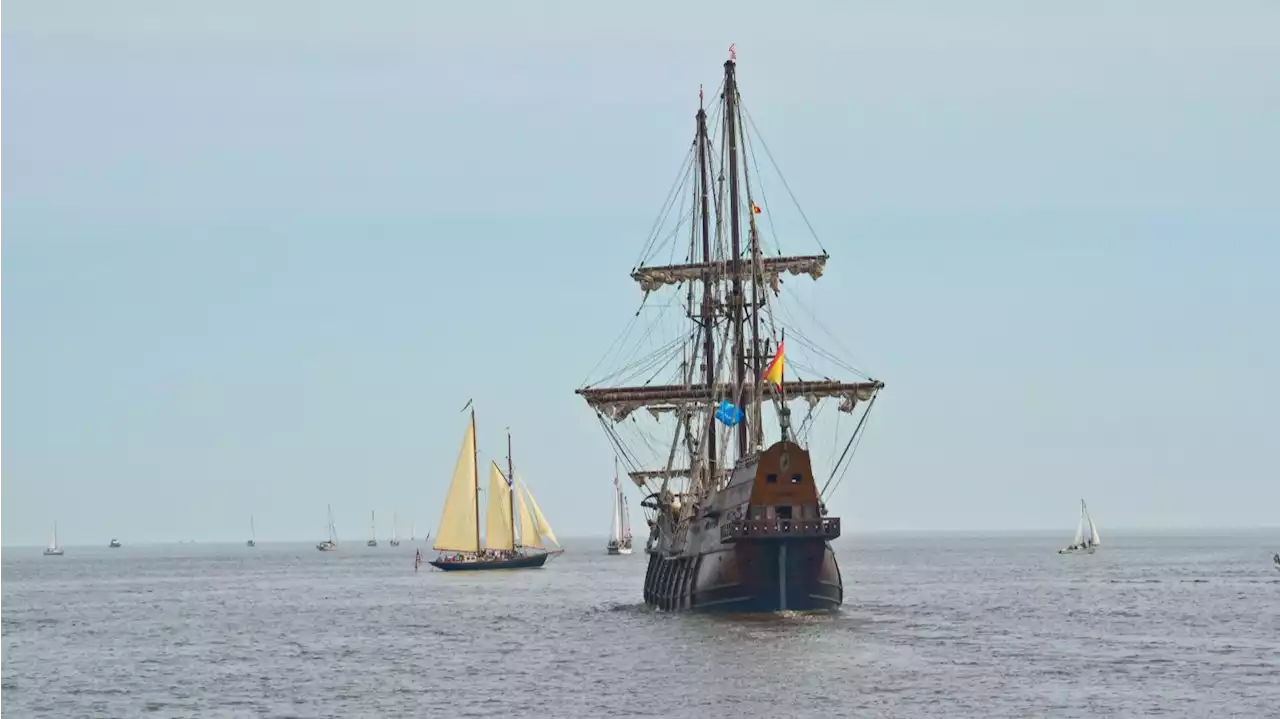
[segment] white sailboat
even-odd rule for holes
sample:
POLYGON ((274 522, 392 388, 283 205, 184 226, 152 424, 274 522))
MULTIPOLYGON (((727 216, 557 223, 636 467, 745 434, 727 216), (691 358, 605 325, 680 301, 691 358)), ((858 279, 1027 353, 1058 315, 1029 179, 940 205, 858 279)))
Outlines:
POLYGON ((401 543, 398 537, 397 530, 397 516, 395 512, 393 512, 392 529, 391 537, 389 541, 389 546, 399 546, 401 543))
POLYGON ((445 571, 534 568, 541 567, 550 556, 559 554, 564 550, 548 550, 542 539, 558 546, 555 536, 528 488, 514 472, 508 435, 508 471, 505 475, 495 463, 491 463, 487 491, 487 514, 483 542, 480 531, 479 484, 476 456, 475 414, 473 409, 450 484, 433 548, 441 555, 429 564, 445 571))
POLYGON ((376 538, 376 524, 374 511, 371 509, 371 529, 370 538, 366 541, 366 546, 371 547, 376 547, 378 544, 376 538))
POLYGON ((328 506, 328 539, 316 545, 316 548, 320 551, 336 551, 338 548, 338 542, 336 534, 336 529, 333 520, 331 505, 328 506))
POLYGON ((1093 554, 1102 542, 1096 526, 1089 513, 1085 502, 1082 497, 1080 515, 1076 532, 1071 544, 1064 548, 1059 550, 1059 554, 1084 553, 1093 554))
POLYGON ((627 504, 618 479, 617 462, 615 457, 615 469, 613 505, 610 540, 607 545, 607 554, 612 555, 628 555, 632 553, 632 541, 627 504))
POLYGON ((61 556, 64 554, 64 550, 58 545, 57 532, 57 524, 55 521, 53 528, 51 539, 49 544, 43 553, 46 556, 61 556))
POLYGON ((254 524, 254 518, 251 514, 251 538, 246 541, 246 546, 250 548, 256 547, 256 530, 254 524))
POLYGON ((411 523, 411 524, 411 535, 410 539, 411 543, 416 543, 416 522, 411 523))

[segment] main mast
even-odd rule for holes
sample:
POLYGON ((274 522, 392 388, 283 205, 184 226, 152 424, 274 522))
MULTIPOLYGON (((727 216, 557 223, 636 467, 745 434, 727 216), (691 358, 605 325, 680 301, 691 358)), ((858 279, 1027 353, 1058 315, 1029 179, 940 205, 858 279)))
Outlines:
POLYGON ((511 521, 512 551, 517 551, 516 538, 516 499, 514 487, 514 476, 511 433, 508 428, 507 434, 508 436, 508 472, 507 479, 509 487, 509 503, 511 510, 511 521))
MULTIPOLYGON (((735 389, 734 404, 743 409, 745 415, 754 418, 754 414, 746 413, 743 400, 746 390, 744 337, 743 332, 745 301, 743 294, 740 231, 738 167, 738 145, 736 115, 737 95, 735 72, 735 61, 732 55, 724 64, 725 72, 724 107, 728 149, 731 246, 731 257, 730 261, 732 284, 730 307, 734 338, 735 389)), ((738 459, 748 454, 748 422, 742 420, 738 425, 738 459)))

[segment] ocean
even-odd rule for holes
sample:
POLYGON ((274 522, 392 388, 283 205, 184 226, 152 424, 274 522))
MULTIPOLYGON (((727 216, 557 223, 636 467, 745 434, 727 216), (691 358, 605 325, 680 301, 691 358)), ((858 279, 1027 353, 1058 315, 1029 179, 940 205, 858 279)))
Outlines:
POLYGON ((540 570, 448 574, 412 565, 415 548, 433 556, 422 542, 320 553, 310 544, 124 546, 120 549, 68 547, 66 557, 42 557, 39 548, 4 548, 2 577, 3 673, 0 709, 6 717, 529 717, 565 719, 584 717, 1172 717, 1280 717, 1280 576, 1269 559, 1280 547, 1280 530, 1182 535, 1109 533, 1094 556, 1059 556, 1060 534, 873 534, 845 536, 834 544, 844 577, 845 607, 832 615, 710 616, 651 612, 640 601, 646 556, 606 557, 603 540, 567 540, 565 553, 540 570))

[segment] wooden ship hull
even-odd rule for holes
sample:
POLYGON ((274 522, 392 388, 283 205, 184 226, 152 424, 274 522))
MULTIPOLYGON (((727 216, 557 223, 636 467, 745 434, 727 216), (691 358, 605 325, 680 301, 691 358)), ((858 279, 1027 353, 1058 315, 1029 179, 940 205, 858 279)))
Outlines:
MULTIPOLYGON (((705 509, 699 509, 689 526, 684 549, 656 547, 650 552, 644 587, 644 602, 659 609, 737 612, 836 610, 843 602, 843 587, 839 567, 829 542, 840 535, 840 519, 823 516, 811 470, 808 452, 791 442, 777 442, 754 460, 740 465, 725 488, 708 496, 705 509)), ((672 519, 669 513, 658 518, 659 525, 672 519)))
POLYGON ((428 562, 433 566, 444 571, 471 571, 540 568, 545 564, 548 558, 549 553, 536 553, 503 560, 481 561, 454 561, 443 559, 438 559, 428 562))

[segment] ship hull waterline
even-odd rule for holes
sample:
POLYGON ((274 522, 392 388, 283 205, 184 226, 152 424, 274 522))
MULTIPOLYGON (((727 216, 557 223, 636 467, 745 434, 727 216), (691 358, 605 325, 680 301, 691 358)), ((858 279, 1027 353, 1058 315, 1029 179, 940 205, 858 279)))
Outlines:
POLYGON ((831 546, 822 540, 783 540, 775 542, 729 546, 720 551, 691 556, 665 557, 650 553, 643 597, 647 605, 664 610, 734 613, 837 611, 843 603, 842 579, 831 546))
POLYGON ((459 561, 439 559, 431 561, 428 564, 444 571, 472 571, 541 568, 545 563, 550 555, 549 553, 539 553, 519 556, 513 559, 485 561, 459 561))

